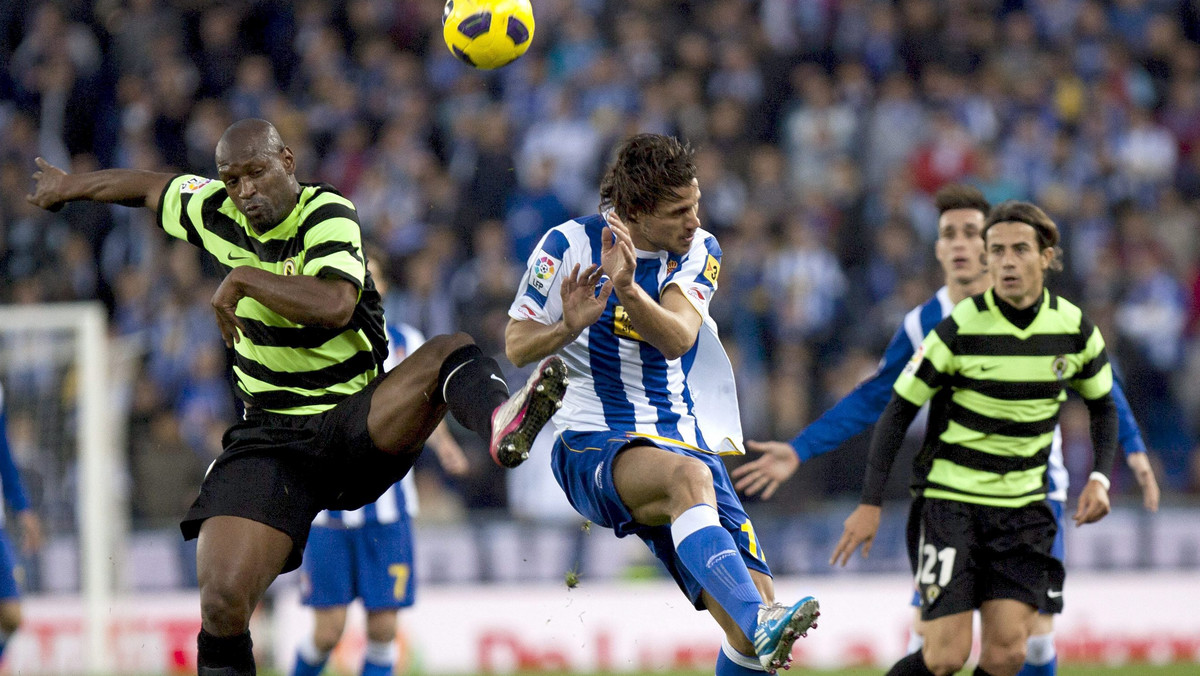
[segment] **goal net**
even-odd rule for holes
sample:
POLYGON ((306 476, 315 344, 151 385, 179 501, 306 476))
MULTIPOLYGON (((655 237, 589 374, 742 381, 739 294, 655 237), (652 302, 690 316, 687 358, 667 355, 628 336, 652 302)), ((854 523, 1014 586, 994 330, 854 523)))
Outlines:
POLYGON ((98 302, 0 306, 0 372, 12 451, 44 526, 46 545, 26 568, 29 596, 61 594, 82 601, 82 625, 74 639, 80 658, 74 666, 91 673, 112 673, 115 664, 109 622, 115 594, 117 564, 120 558, 117 545, 127 527, 127 510, 116 479, 123 474, 123 460, 115 451, 123 417, 120 401, 110 386, 112 366, 104 308, 98 302))

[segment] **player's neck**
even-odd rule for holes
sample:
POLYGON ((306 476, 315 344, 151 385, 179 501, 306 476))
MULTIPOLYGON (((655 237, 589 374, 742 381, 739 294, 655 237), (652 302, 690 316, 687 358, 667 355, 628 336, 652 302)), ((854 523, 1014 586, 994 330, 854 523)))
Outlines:
POLYGON ((969 297, 982 293, 988 289, 990 280, 985 274, 978 279, 968 282, 961 282, 951 279, 946 279, 946 284, 950 300, 955 304, 969 297))

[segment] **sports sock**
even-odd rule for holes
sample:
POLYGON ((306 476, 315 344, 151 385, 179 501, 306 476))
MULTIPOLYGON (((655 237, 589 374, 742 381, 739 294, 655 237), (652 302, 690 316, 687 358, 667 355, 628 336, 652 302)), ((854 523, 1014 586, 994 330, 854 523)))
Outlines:
POLYGON ((322 651, 317 648, 311 636, 303 638, 298 646, 296 660, 291 676, 318 676, 324 668, 330 654, 328 651, 322 651))
POLYGON ((885 676, 935 676, 925 663, 921 650, 906 656, 892 666, 885 676))
POLYGON ((1026 662, 1017 676, 1055 676, 1057 672, 1057 659, 1053 633, 1030 636, 1027 642, 1027 649, 1026 662))
POLYGON ((375 641, 368 641, 361 676, 391 676, 395 661, 395 647, 392 641, 381 642, 375 641))
POLYGON ((973 676, 992 676, 992 674, 984 669, 980 666, 977 666, 973 673, 973 676))
POLYGON ((715 668, 715 676, 760 676, 766 672, 756 656, 745 656, 732 647, 727 638, 722 641, 721 650, 718 656, 715 668))
POLYGON ((197 638, 197 663, 199 676, 256 676, 256 669, 252 649, 253 645, 249 631, 226 637, 215 636, 202 629, 197 638))
POLYGON ((907 649, 907 653, 910 654, 920 651, 923 646, 923 637, 910 628, 909 635, 909 640, 907 649))
POLYGON ((678 517, 670 527, 677 554, 688 571, 699 581, 701 585, 739 625, 750 640, 754 639, 758 611, 763 601, 729 532, 721 527, 717 510, 711 505, 701 503, 690 508, 678 517))
POLYGON ((509 391, 495 359, 485 356, 477 345, 472 344, 456 350, 445 359, 439 372, 438 393, 447 404, 450 411, 459 423, 478 434, 488 444, 491 440, 491 416, 496 407, 508 399, 509 391))

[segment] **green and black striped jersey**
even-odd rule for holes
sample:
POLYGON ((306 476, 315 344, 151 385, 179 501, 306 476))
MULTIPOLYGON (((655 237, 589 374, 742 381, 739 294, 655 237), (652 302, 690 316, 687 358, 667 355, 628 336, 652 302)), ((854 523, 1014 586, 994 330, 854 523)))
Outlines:
POLYGON ((159 225, 169 234, 207 250, 225 267, 248 265, 281 275, 302 275, 345 279, 359 288, 358 301, 349 324, 340 328, 305 326, 286 319, 249 296, 239 300, 236 313, 246 327, 235 346, 234 382, 239 396, 248 404, 277 413, 304 415, 322 412, 365 386, 380 373, 388 351, 381 300, 366 269, 357 214, 352 203, 328 185, 302 184, 296 207, 283 221, 266 233, 258 234, 228 197, 223 182, 190 175, 177 176, 168 183, 159 205, 159 225))
POLYGON ((1005 507, 1019 507, 1045 498, 1047 491, 1046 468, 1061 404, 1066 398, 1068 385, 1087 400, 1098 400, 1111 393, 1113 377, 1101 333, 1074 304, 1046 290, 1035 319, 1023 330, 1009 321, 997 306, 992 290, 959 302, 950 315, 929 334, 893 386, 897 395, 918 406, 932 399, 927 437, 914 466, 914 491, 923 496, 1005 507))

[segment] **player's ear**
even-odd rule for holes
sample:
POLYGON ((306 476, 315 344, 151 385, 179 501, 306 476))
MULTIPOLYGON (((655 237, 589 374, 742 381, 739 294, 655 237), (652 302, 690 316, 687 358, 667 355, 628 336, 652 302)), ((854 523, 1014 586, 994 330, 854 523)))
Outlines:
POLYGON ((295 161, 293 152, 289 147, 285 146, 281 151, 281 160, 284 169, 287 174, 290 175, 294 174, 295 168, 295 161))

